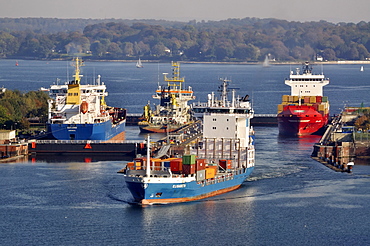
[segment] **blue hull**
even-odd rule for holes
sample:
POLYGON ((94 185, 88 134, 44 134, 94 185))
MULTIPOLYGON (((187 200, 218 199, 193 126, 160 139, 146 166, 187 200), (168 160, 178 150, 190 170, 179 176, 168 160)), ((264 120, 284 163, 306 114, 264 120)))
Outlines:
POLYGON ((48 124, 47 126, 48 132, 52 134, 55 139, 60 140, 109 140, 115 137, 120 134, 124 134, 125 130, 125 122, 123 122, 114 126, 110 120, 106 122, 93 124, 48 124))
POLYGON ((221 194, 238 188, 253 171, 254 167, 243 169, 242 174, 236 174, 232 175, 228 178, 220 179, 218 181, 214 180, 193 181, 184 183, 166 182, 161 183, 151 182, 144 183, 139 179, 133 182, 126 179, 127 186, 136 201, 143 204, 152 204, 184 202, 197 200, 221 194))

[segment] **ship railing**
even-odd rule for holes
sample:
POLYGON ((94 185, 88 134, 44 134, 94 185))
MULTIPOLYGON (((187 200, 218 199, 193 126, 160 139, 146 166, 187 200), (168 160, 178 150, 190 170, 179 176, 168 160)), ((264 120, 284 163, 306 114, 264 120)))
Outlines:
POLYGON ((142 143, 142 141, 136 140, 36 140, 36 143, 53 144, 85 144, 90 143, 88 144, 95 143, 106 143, 113 144, 132 143, 142 143))
POLYGON ((272 117, 277 117, 277 114, 254 114, 255 119, 256 118, 261 117, 259 118, 265 117, 274 118, 272 117))
POLYGON ((143 115, 139 113, 138 113, 128 113, 127 116, 130 117, 139 117, 143 115))

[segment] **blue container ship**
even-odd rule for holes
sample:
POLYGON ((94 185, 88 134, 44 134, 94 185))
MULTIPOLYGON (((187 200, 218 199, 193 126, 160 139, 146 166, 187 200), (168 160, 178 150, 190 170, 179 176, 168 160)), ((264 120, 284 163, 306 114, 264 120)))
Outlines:
MULTIPOLYGON (((180 157, 163 156, 159 158, 151 158, 149 136, 147 142, 147 157, 137 158, 127 164, 123 171, 126 184, 136 202, 143 205, 148 204, 162 204, 194 201, 228 192, 239 188, 242 184, 253 171, 255 163, 254 132, 249 120, 255 115, 247 96, 240 98, 235 98, 235 92, 233 89, 230 101, 228 97, 230 90, 228 89, 229 81, 225 79, 220 87, 221 96, 218 100, 213 93, 208 95, 208 102, 193 104, 192 108, 195 116, 202 121, 201 133, 192 141, 184 146, 185 153, 180 157)), ((170 144, 169 149, 177 146, 170 144)))
POLYGON ((80 75, 80 69, 83 61, 76 57, 73 64, 75 69, 74 79, 63 84, 52 85, 49 90, 49 94, 52 99, 49 102, 47 130, 52 137, 58 140, 100 140, 104 141, 119 140, 125 140, 126 109, 107 106, 105 102, 105 98, 108 94, 104 82, 100 82, 100 75, 93 84, 81 84, 80 82, 82 75, 80 75))

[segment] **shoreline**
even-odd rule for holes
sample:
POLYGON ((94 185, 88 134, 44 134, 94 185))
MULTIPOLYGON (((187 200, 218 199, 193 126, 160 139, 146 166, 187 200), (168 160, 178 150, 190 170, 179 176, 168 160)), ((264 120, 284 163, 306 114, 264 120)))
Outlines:
MULTIPOLYGON (((264 62, 250 62, 246 61, 242 62, 216 62, 196 61, 177 61, 184 64, 210 64, 233 65, 260 65, 264 62)), ((312 64, 316 64, 323 65, 327 64, 334 65, 343 65, 366 64, 370 64, 370 60, 362 61, 346 60, 348 61, 308 61, 312 64)), ((18 61, 18 60, 53 61, 68 61, 74 57, 66 59, 61 58, 51 59, 35 59, 26 57, 22 58, 1 58, 7 60, 14 60, 18 61)), ((100 60, 94 59, 85 59, 85 61, 94 62, 115 62, 132 63, 136 63, 136 60, 108 60, 104 59, 100 60)), ((271 61, 269 66, 278 65, 299 65, 305 62, 303 61, 295 61, 277 62, 271 61)), ((166 63, 170 61, 156 60, 141 60, 142 62, 147 63, 166 63)))

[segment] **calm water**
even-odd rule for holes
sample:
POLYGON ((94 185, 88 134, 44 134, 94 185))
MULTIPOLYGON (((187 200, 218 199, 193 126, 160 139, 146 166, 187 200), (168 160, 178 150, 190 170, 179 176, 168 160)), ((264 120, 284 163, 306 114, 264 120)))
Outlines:
MULTIPOLYGON (((259 114, 270 113, 276 113, 278 105, 281 101, 281 95, 290 94, 290 87, 284 84, 284 79, 289 76, 289 71, 302 66, 296 65, 277 65, 265 68, 260 65, 226 65, 204 64, 181 64, 181 76, 185 78, 185 86, 192 86, 196 96, 196 100, 204 101, 208 93, 216 91, 219 84, 218 78, 228 78, 232 80, 231 88, 239 88, 238 94, 242 96, 249 94, 254 104, 255 112, 259 114)), ((93 79, 99 74, 107 86, 109 95, 106 99, 107 103, 112 106, 126 107, 129 113, 142 113, 143 106, 149 101, 156 103, 152 97, 159 81, 163 85, 163 73, 172 73, 170 64, 158 63, 144 63, 144 69, 137 69, 134 63, 110 62, 86 62, 82 70, 82 83, 92 83, 93 79)), ((364 72, 360 72, 360 65, 320 65, 314 66, 314 73, 323 73, 330 78, 331 83, 324 88, 324 95, 328 96, 330 101, 332 114, 337 114, 345 105, 360 106, 363 101, 365 106, 370 106, 370 99, 368 95, 370 88, 370 64, 364 66, 364 72)), ((37 90, 41 87, 48 87, 59 79, 63 83, 71 77, 73 69, 67 61, 18 61, 19 66, 15 66, 15 60, 0 60, 0 85, 10 89, 18 89, 22 91, 37 90)))
MULTIPOLYGON (((310 159, 313 143, 319 140, 317 136, 301 138, 279 138, 277 127, 256 127, 256 168, 249 180, 239 190, 201 201, 174 205, 140 207, 129 205, 132 199, 123 181, 123 177, 115 172, 123 167, 125 161, 94 161, 90 163, 57 160, 6 164, 0 164, 0 239, 1 245, 370 245, 370 206, 370 171, 368 166, 355 166, 352 174, 335 172, 310 159)), ((289 66, 273 66, 266 69, 256 66, 183 64, 182 73, 193 87, 199 97, 203 98, 209 90, 217 86, 217 77, 231 77, 241 94, 248 93, 253 96, 256 113, 274 113, 282 94, 290 93, 282 81, 289 74, 289 66)), ((114 63, 89 63, 85 68, 89 74, 101 74, 108 87, 110 104, 123 104, 132 112, 139 112, 155 89, 159 67, 160 73, 169 71, 168 64, 146 64, 144 69, 134 69, 134 64, 114 63)), ((66 62, 51 62, 19 61, 20 67, 14 67, 14 61, 0 61, 0 78, 4 86, 11 89, 32 90, 48 86, 56 77, 65 78, 66 62)), ((325 74, 331 78, 331 84, 325 88, 325 95, 329 96, 333 111, 338 110, 347 102, 357 106, 362 103, 369 104, 366 65, 363 73, 359 73, 359 67, 354 65, 340 66, 324 66, 325 74)), ((130 139, 143 138, 133 126, 127 134, 130 139)))

